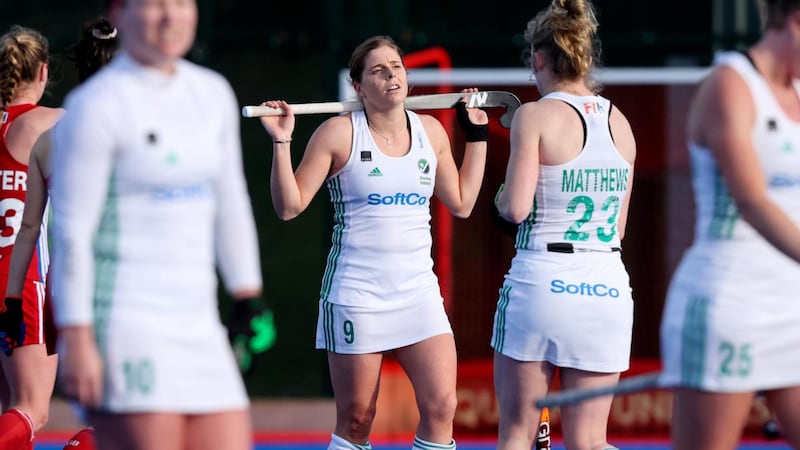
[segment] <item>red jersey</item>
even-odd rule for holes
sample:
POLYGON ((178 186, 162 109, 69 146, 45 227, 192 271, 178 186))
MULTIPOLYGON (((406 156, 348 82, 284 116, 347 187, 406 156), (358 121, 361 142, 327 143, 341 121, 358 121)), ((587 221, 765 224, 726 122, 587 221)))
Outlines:
MULTIPOLYGON (((6 144, 6 135, 9 127, 14 120, 21 115, 37 107, 33 104, 9 105, 5 111, 0 111, 0 174, 0 286, 4 295, 14 243, 21 226, 23 212, 27 189, 27 173, 28 165, 20 162, 13 158, 6 144)), ((42 252, 47 250, 43 244, 47 235, 43 233, 40 238, 30 264, 27 276, 29 280, 44 281, 47 257, 42 252)))

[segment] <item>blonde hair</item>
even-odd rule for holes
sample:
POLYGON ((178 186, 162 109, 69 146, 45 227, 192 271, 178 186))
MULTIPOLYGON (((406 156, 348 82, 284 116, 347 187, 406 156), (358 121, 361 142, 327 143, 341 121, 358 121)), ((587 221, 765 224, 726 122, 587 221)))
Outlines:
POLYGON ((41 65, 48 63, 49 57, 48 41, 42 34, 35 30, 17 25, 15 25, 0 38, 0 108, 5 109, 11 102, 20 83, 34 81, 38 75, 41 65))
POLYGON ((591 71, 598 62, 600 54, 598 41, 596 35, 598 24, 593 6, 589 0, 553 0, 548 8, 540 12, 528 22, 524 37, 532 52, 541 51, 548 62, 551 70, 557 78, 565 80, 577 80, 584 79, 591 90, 596 90, 600 87, 590 79, 591 71))
POLYGON ((793 12, 800 10, 800 0, 757 0, 757 4, 759 11, 763 30, 772 29, 783 29, 788 18, 793 12))

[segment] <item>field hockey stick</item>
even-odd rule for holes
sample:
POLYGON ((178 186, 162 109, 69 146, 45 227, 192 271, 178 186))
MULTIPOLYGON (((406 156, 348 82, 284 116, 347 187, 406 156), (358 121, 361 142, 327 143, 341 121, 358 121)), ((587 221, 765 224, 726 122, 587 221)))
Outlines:
MULTIPOLYGON (((514 114, 521 104, 519 98, 512 93, 504 91, 481 91, 472 93, 454 93, 408 96, 405 101, 405 108, 413 110, 450 109, 464 97, 467 97, 467 107, 475 107, 486 108, 501 107, 506 109, 499 121, 503 127, 509 128, 514 114)), ((308 114, 342 113, 363 110, 363 104, 359 101, 345 101, 341 102, 330 102, 295 104, 290 105, 295 115, 308 114)), ((243 106, 242 115, 247 118, 265 116, 282 115, 281 109, 262 106, 243 106)))
POLYGON ((549 413, 549 407, 544 407, 541 411, 538 433, 535 448, 537 450, 551 450, 551 431, 549 413))
POLYGON ((661 387, 660 380, 661 372, 654 372, 641 375, 624 378, 615 385, 584 389, 575 389, 558 392, 548 395, 540 399, 536 402, 536 406, 541 409, 551 407, 563 406, 575 404, 587 400, 607 395, 619 395, 637 392, 661 387))

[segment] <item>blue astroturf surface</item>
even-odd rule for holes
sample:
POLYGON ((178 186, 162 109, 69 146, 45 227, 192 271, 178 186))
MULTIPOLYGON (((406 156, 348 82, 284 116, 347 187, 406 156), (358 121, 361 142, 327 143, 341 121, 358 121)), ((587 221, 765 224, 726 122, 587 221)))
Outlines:
MULTIPOLYGON (((256 443, 254 450, 324 450, 328 443, 316 441, 307 443, 301 442, 278 442, 256 443)), ((670 450, 671 448, 668 442, 653 442, 641 443, 632 440, 622 443, 615 443, 620 450, 670 450)), ((739 450, 792 450, 785 442, 775 441, 777 442, 760 442, 744 443, 739 446, 739 450)), ((494 446, 490 441, 473 442, 465 441, 458 444, 459 450, 493 450, 494 446)), ((373 444, 374 450, 393 450, 410 449, 410 442, 406 444, 391 443, 382 445, 379 441, 373 444)), ((62 450, 63 445, 49 442, 36 443, 35 450, 62 450)), ((563 446, 556 443, 551 450, 565 450, 563 446)))

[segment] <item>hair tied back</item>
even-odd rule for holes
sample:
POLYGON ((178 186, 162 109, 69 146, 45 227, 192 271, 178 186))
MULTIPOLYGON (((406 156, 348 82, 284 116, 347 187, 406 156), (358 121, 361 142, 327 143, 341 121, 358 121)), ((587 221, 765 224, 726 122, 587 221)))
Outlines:
POLYGON ((97 39, 104 40, 108 40, 113 39, 117 36, 118 32, 115 26, 109 33, 105 33, 97 28, 92 28, 92 35, 97 39))

